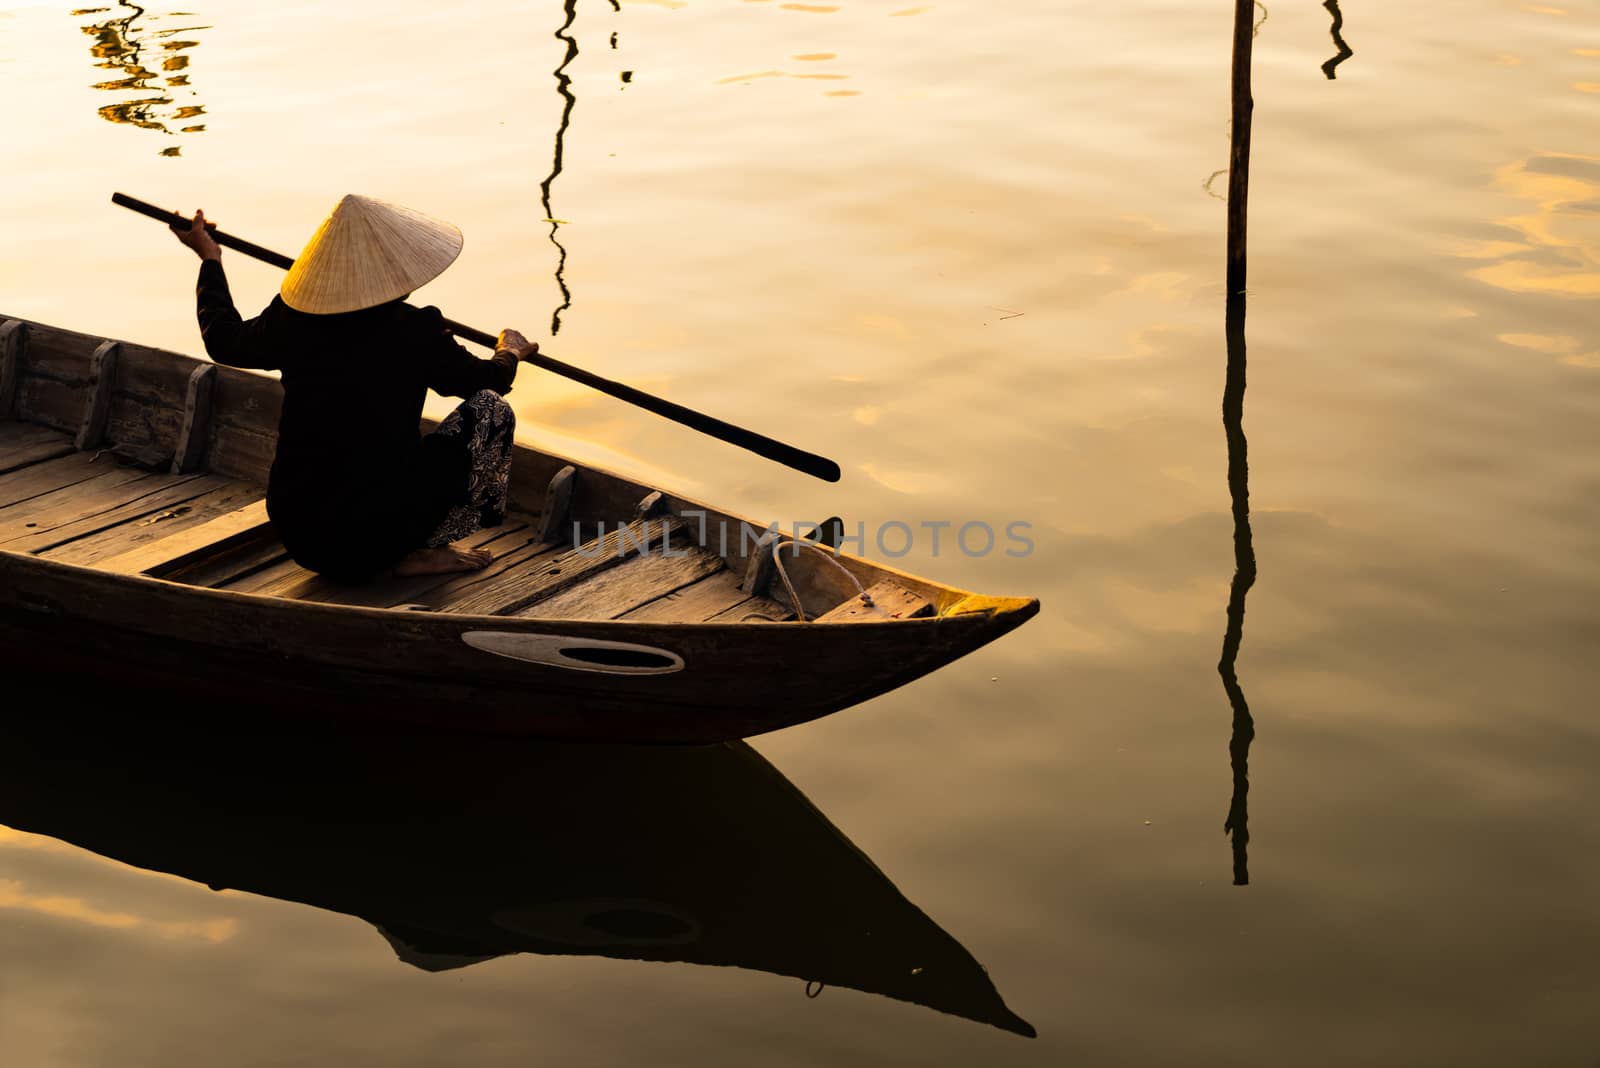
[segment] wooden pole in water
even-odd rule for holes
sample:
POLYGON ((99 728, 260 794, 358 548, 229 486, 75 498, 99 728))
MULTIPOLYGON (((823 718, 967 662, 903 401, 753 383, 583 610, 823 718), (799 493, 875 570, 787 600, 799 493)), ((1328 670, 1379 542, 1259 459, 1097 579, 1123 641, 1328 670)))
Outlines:
MULTIPOLYGON (((842 475, 838 464, 834 461, 601 376, 537 352, 524 361, 691 428, 823 480, 837 483, 842 475)), ((220 245, 287 270, 293 264, 292 258, 220 231, 208 226, 214 240, 220 245)), ((189 227, 191 220, 119 192, 112 195, 113 203, 175 227, 189 227)), ((443 324, 452 334, 491 348, 496 345, 496 336, 446 318, 443 324)))
POLYGON ((1228 215, 1227 250, 1227 292, 1230 297, 1243 292, 1246 286, 1246 234, 1252 105, 1251 76, 1255 0, 1235 0, 1231 90, 1231 146, 1227 205, 1228 215))

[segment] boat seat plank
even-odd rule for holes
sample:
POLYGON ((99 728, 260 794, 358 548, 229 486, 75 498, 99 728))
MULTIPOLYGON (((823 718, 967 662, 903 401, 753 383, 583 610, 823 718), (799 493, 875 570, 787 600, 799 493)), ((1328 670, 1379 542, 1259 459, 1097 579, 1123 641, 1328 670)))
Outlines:
POLYGON ((725 568, 721 557, 697 548, 680 545, 675 549, 667 547, 636 555, 614 567, 604 570, 564 592, 540 601, 515 613, 522 617, 554 619, 612 620, 635 608, 681 589, 725 568))
POLYGON ((216 551, 227 543, 246 540, 269 526, 264 499, 258 501, 187 530, 109 558, 98 564, 103 569, 124 574, 156 573, 183 565, 193 559, 216 551))
MULTIPOLYGON (((190 476, 162 479, 165 484, 112 507, 53 524, 48 528, 40 527, 7 541, 0 535, 5 549, 36 553, 159 514, 172 514, 175 508, 187 509, 191 500, 226 484, 227 480, 214 476, 190 476)), ((146 486, 143 481, 126 486, 130 491, 146 486)))
POLYGON ((733 571, 724 568, 693 583, 643 604, 623 614, 620 619, 627 622, 694 623, 705 621, 750 599, 741 587, 741 576, 733 571))
POLYGON ((17 422, 0 423, 0 474, 8 473, 43 461, 55 459, 76 451, 71 436, 64 432, 36 424, 17 422))
POLYGON ((679 520, 668 518, 656 520, 637 520, 619 527, 576 548, 564 548, 550 559, 539 560, 536 566, 519 567, 442 606, 442 611, 469 614, 510 614, 563 592, 647 549, 652 545, 659 546, 682 524, 679 520))
POLYGON ((111 521, 104 528, 82 536, 65 529, 61 533, 73 533, 72 538, 35 551, 46 558, 86 566, 199 525, 240 508, 262 497, 261 487, 207 474, 184 484, 171 495, 180 498, 169 502, 165 493, 148 499, 152 506, 148 511, 141 510, 146 501, 141 501, 103 517, 111 521), (141 513, 121 518, 124 511, 141 513))
POLYGON ((55 459, 33 464, 0 476, 0 509, 13 507, 40 495, 62 489, 98 476, 117 467, 114 458, 97 453, 75 451, 55 459))
MULTIPOLYGON (((248 590, 242 589, 243 584, 229 588, 260 595, 347 605, 385 608, 413 601, 415 597, 448 580, 451 575, 397 576, 391 573, 360 582, 340 581, 303 569, 285 571, 270 581, 248 583, 248 590)), ((481 529, 457 544, 470 548, 492 547, 495 541, 508 539, 524 528, 519 523, 512 529, 504 523, 499 527, 481 529)))
POLYGON ((883 622, 887 620, 918 618, 932 616, 935 610, 933 602, 924 596, 889 580, 882 580, 866 588, 866 592, 873 602, 871 606, 864 604, 859 596, 852 596, 836 607, 816 618, 814 622, 831 623, 883 622))

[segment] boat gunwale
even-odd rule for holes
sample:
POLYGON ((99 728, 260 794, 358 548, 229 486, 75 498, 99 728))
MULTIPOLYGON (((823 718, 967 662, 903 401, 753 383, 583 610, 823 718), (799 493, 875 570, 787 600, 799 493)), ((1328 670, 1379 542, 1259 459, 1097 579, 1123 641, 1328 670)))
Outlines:
MULTIPOLYGON (((535 632, 580 624, 586 627, 614 628, 620 631, 680 628, 735 633, 772 629, 776 625, 834 627, 845 633, 860 633, 859 628, 883 628, 918 624, 926 627, 961 620, 986 619, 1039 607, 1038 598, 1005 598, 966 593, 984 604, 974 610, 938 615, 853 622, 846 624, 810 620, 722 621, 644 621, 571 617, 545 618, 442 611, 420 611, 399 607, 377 608, 197 586, 149 575, 117 573, 93 566, 49 559, 32 553, 0 548, 0 555, 41 570, 78 573, 112 586, 158 585, 201 600, 278 606, 285 611, 373 621, 391 621, 397 616, 412 620, 447 620, 456 623, 535 632)), ((948 586, 944 588, 958 594, 966 592, 948 586)))

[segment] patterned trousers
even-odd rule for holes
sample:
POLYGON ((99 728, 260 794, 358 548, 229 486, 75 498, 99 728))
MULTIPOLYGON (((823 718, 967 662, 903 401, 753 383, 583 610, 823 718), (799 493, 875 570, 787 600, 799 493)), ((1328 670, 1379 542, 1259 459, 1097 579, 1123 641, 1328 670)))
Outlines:
POLYGON ((440 547, 466 537, 480 528, 498 526, 504 518, 508 494, 515 425, 514 412, 500 395, 490 390, 483 390, 468 398, 447 417, 430 436, 441 443, 458 444, 468 453, 468 477, 464 492, 426 541, 427 547, 440 547))

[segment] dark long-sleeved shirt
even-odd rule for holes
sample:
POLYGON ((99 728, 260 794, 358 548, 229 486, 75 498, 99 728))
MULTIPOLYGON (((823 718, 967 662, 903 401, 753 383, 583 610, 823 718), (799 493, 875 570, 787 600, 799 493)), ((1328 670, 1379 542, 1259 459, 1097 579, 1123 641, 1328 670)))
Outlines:
POLYGON ((491 359, 479 359, 453 340, 437 307, 416 308, 400 300, 347 314, 315 315, 294 311, 277 296, 260 316, 245 321, 236 311, 220 260, 202 261, 197 288, 197 314, 206 349, 214 361, 238 367, 281 371, 284 399, 268 493, 268 511, 292 556, 316 570, 356 573, 382 570, 419 545, 447 509, 455 487, 440 485, 448 467, 423 448, 419 425, 427 390, 463 398, 484 389, 509 393, 518 363, 513 353, 498 353, 491 359))

